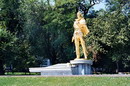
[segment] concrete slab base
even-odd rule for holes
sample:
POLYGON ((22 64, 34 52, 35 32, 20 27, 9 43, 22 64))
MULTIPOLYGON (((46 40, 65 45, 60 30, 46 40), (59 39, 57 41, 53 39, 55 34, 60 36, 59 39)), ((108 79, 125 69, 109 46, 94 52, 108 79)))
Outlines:
POLYGON ((63 63, 50 66, 46 67, 41 67, 33 68, 29 68, 29 71, 32 72, 40 72, 42 76, 43 75, 51 75, 49 76, 58 75, 88 75, 92 73, 91 69, 92 61, 92 60, 77 59, 75 60, 71 60, 70 63, 63 63))

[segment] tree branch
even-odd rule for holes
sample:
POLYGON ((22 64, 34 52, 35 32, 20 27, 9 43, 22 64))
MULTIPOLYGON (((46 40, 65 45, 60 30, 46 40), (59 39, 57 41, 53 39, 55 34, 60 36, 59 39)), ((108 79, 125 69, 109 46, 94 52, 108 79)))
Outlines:
POLYGON ((92 7, 96 4, 99 4, 101 0, 89 0, 89 4, 90 4, 87 8, 81 1, 79 4, 80 9, 84 12, 84 15, 86 15, 91 7, 92 7))

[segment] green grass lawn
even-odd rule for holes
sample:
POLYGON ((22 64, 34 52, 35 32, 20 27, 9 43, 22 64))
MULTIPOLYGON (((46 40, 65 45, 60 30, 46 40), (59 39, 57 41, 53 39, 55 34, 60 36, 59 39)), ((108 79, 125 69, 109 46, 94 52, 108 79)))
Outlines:
POLYGON ((0 77, 0 86, 130 86, 130 77, 0 77))

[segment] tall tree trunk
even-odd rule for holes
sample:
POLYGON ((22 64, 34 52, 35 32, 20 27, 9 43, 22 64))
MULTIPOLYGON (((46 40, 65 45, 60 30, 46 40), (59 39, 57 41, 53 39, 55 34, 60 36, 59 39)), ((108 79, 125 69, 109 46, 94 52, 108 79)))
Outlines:
POLYGON ((51 56, 50 61, 51 59, 51 64, 56 64, 57 63, 56 58, 56 54, 54 48, 53 48, 51 52, 51 56))
POLYGON ((120 72, 119 71, 119 65, 117 60, 116 62, 116 67, 117 65, 116 73, 120 72))
POLYGON ((54 55, 51 59, 51 64, 53 64, 51 65, 56 64, 56 57, 54 55))
POLYGON ((3 62, 4 61, 0 60, 0 75, 4 75, 5 72, 3 66, 3 62))

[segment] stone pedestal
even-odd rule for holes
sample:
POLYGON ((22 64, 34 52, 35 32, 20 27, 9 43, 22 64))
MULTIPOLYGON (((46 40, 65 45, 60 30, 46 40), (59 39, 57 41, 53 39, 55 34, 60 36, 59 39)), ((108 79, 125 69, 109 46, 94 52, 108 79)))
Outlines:
POLYGON ((40 75, 49 75, 53 76, 54 75, 55 76, 56 75, 60 76, 65 75, 88 75, 92 73, 91 69, 92 61, 92 60, 77 59, 75 60, 71 60, 70 63, 65 63, 57 64, 46 67, 41 67, 33 68, 29 68, 29 71, 32 72, 38 72, 42 74, 40 75))
POLYGON ((93 64, 92 60, 76 59, 75 60, 71 60, 70 63, 71 65, 72 75, 87 75, 92 74, 91 67, 92 63, 93 64))
POLYGON ((54 75, 55 76, 56 75, 60 76, 58 75, 72 75, 71 66, 69 66, 69 65, 65 63, 60 63, 62 64, 57 64, 46 67, 41 67, 33 68, 29 68, 29 71, 32 72, 38 72, 42 75, 49 75, 53 76, 54 75))

